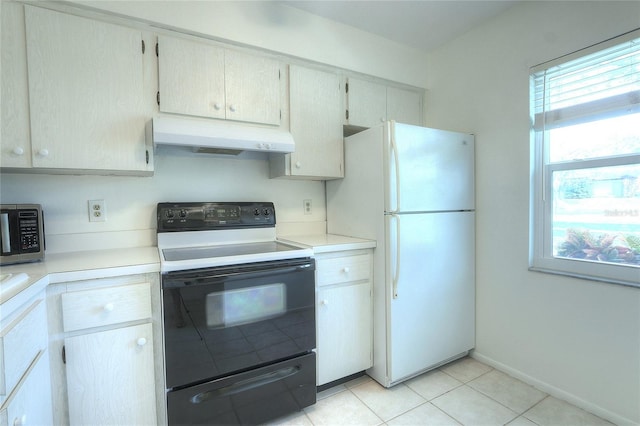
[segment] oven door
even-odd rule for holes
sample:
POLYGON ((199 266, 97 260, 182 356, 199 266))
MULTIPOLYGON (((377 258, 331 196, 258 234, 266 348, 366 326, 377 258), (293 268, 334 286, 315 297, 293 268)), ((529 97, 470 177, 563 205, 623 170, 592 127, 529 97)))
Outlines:
POLYGON ((175 390, 295 357, 309 352, 315 348, 315 263, 312 258, 264 262, 168 273, 162 276, 164 331, 166 370, 166 386, 168 390, 175 390))

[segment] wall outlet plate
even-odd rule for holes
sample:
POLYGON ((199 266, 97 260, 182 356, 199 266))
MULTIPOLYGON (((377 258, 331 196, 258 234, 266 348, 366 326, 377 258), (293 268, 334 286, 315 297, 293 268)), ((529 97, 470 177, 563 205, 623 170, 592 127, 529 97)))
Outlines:
POLYGON ((309 215, 312 214, 312 200, 310 199, 307 199, 303 200, 303 210, 305 215, 309 215))
POLYGON ((89 200, 88 204, 89 222, 102 222, 106 221, 106 205, 104 200, 99 199, 97 200, 89 200))

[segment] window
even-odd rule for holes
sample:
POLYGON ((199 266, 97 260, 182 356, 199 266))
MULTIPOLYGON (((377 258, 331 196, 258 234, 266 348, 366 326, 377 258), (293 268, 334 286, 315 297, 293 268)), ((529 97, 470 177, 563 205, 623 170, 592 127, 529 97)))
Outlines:
POLYGON ((640 287, 640 29, 617 38, 533 68, 531 74, 532 151, 531 222, 531 269, 640 287))

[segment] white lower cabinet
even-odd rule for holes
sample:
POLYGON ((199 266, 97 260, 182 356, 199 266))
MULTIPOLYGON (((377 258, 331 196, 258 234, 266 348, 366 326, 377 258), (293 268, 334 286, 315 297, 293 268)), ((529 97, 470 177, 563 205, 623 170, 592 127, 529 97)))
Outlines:
POLYGON ((359 250, 328 253, 316 256, 317 268, 317 304, 316 308, 317 326, 317 386, 322 385, 365 370, 372 366, 372 275, 371 250, 359 250))
POLYGON ((154 388, 153 347, 152 324, 143 324, 71 337, 64 340, 67 366, 67 379, 70 425, 79 425, 118 424, 123 425, 156 424, 156 404, 154 388))
POLYGON ((25 290, 26 296, 18 295, 4 303, 0 307, 0 426, 43 425, 53 424, 52 415, 52 391, 50 377, 49 355, 47 349, 47 328, 44 290, 39 290, 35 296, 31 290, 25 290))
POLYGON ((52 423, 52 414, 49 360, 46 352, 41 352, 32 364, 21 381, 16 388, 6 407, 0 411, 0 425, 5 426, 47 425, 52 423))
POLYGON ((63 284, 52 286, 48 294, 50 305, 49 318, 55 329, 51 331, 50 350, 58 356, 51 356, 54 385, 60 387, 64 396, 58 396, 54 401, 57 405, 54 421, 61 424, 80 425, 152 425, 164 423, 164 392, 161 356, 161 333, 158 329, 158 313, 152 313, 152 307, 159 299, 158 274, 141 275, 63 284))

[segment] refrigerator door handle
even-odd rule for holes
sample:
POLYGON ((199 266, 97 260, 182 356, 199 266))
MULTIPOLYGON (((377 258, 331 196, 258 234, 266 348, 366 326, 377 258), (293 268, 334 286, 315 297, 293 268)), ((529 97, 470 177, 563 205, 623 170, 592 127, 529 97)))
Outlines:
MULTIPOLYGON (((393 156, 394 165, 395 173, 395 187, 396 203, 395 208, 389 206, 392 213, 397 213, 400 209, 400 169, 398 151, 395 138, 395 132, 392 128, 390 139, 390 148, 392 152, 393 156)), ((395 124, 392 121, 391 125, 395 124)))
POLYGON ((400 240, 400 216, 393 213, 390 217, 395 223, 395 263, 392 275, 392 283, 393 299, 398 299, 398 286, 400 270, 400 255, 401 257, 400 248, 401 247, 400 240))

